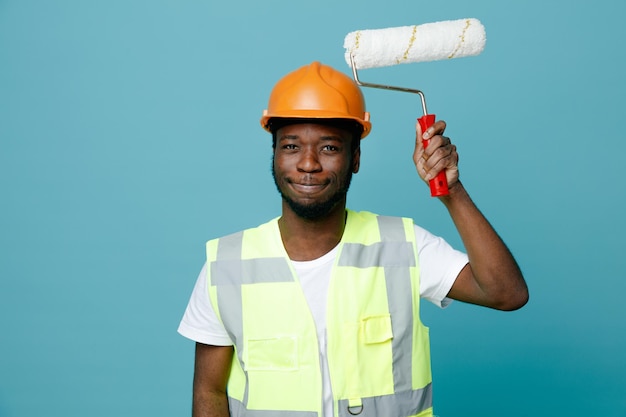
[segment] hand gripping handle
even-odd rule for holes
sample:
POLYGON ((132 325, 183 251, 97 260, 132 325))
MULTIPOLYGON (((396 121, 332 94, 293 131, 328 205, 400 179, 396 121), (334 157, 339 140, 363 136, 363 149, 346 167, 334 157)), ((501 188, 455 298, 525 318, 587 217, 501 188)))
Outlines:
MULTIPOLYGON (((449 193, 445 169, 440 171, 437 176, 429 181, 429 184, 432 197, 437 197, 442 196, 450 194, 449 193)), ((435 114, 426 114, 418 119, 422 132, 424 132, 435 123, 435 114)), ((428 146, 429 140, 424 140, 422 142, 425 149, 428 146)))

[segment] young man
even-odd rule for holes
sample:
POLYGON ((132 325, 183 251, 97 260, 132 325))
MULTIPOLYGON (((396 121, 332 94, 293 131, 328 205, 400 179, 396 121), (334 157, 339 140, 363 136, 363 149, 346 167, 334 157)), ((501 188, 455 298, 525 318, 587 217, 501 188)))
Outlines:
POLYGON ((413 157, 419 176, 427 182, 445 168, 450 195, 440 197, 455 224, 467 250, 467 256, 406 219, 347 210, 346 197, 352 175, 360 169, 360 140, 368 134, 371 127, 361 92, 352 79, 330 67, 314 62, 287 75, 275 85, 260 123, 272 133, 274 154, 272 172, 282 199, 282 216, 261 226, 207 242, 207 259, 179 328, 181 334, 197 342, 193 395, 193 417, 222 416, 433 416, 428 332, 419 319, 420 297, 444 307, 452 299, 503 310, 518 309, 528 301, 528 291, 517 264, 498 235, 476 207, 459 180, 456 149, 444 135, 445 123, 440 120, 423 133, 418 124, 413 157), (422 137, 431 141, 424 150, 422 137))

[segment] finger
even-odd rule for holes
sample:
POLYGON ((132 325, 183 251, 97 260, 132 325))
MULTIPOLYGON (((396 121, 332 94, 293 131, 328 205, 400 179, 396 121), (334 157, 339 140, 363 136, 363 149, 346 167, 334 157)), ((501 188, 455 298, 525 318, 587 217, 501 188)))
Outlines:
POLYGON ((427 157, 429 158, 423 158, 424 162, 424 167, 429 174, 431 171, 441 169, 442 165, 441 161, 447 159, 450 153, 449 149, 442 147, 438 147, 440 148, 435 149, 432 154, 427 157))
POLYGON ((451 142, 450 138, 440 135, 434 135, 428 142, 428 144, 424 151, 426 158, 427 159, 435 153, 437 149, 444 147, 450 146, 451 142))
POLYGON ((427 171, 425 167, 425 160, 423 159, 419 159, 416 163, 416 168, 419 175, 423 180, 426 177, 427 173, 427 171))
POLYGON ((445 168, 447 161, 439 162, 444 157, 449 154, 449 150, 438 151, 441 148, 449 147, 451 143, 450 138, 443 136, 447 124, 441 120, 436 122, 423 133, 420 124, 416 123, 415 149, 413 155, 413 159, 418 173, 423 180, 427 181, 436 176, 438 172, 445 168), (431 158, 434 153, 438 154, 432 161, 431 158), (423 141, 426 141, 426 149, 423 141))
MULTIPOLYGON (((435 137, 433 140, 433 145, 431 149, 430 144, 427 149, 423 154, 422 158, 425 162, 425 168, 429 171, 441 164, 438 161, 449 158, 456 150, 455 145, 449 143, 444 145, 443 139, 435 137), (440 146, 434 146, 438 144, 440 146)), ((451 159, 454 160, 454 157, 451 159)))
MULTIPOLYGON (((438 173, 443 170, 450 171, 449 174, 451 174, 458 171, 458 155, 455 145, 447 145, 447 146, 438 148, 424 163, 423 167, 425 174, 425 179, 429 180, 437 176, 438 173)), ((450 179, 454 180, 454 178, 448 178, 450 179)))
POLYGON ((434 136, 443 134, 445 130, 447 125, 445 121, 441 120, 438 120, 430 127, 424 132, 422 136, 424 140, 428 140, 434 136))

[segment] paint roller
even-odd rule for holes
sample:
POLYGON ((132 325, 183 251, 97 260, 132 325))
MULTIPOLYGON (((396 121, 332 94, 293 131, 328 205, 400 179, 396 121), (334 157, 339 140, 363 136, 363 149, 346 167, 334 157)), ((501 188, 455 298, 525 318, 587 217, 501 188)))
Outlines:
MULTIPOLYGON (((414 93, 420 95, 423 113, 418 121, 423 132, 435 123, 435 114, 428 114, 425 97, 422 91, 408 88, 362 82, 359 78, 357 69, 375 68, 401 64, 441 60, 478 55, 484 49, 486 38, 484 26, 477 19, 469 18, 410 26, 381 29, 351 31, 345 38, 344 43, 346 61, 351 68, 356 83, 361 86, 414 93)), ((437 176, 429 181, 432 196, 440 196, 449 194, 445 171, 441 171, 437 176)), ((428 146, 428 141, 423 141, 424 147, 428 146)))

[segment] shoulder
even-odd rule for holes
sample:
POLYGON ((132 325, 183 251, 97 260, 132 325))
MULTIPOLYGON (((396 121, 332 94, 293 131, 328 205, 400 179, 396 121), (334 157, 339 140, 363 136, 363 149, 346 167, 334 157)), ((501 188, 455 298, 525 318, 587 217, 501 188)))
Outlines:
POLYGON ((265 257, 277 257, 285 255, 278 225, 278 218, 274 218, 266 223, 234 233, 210 240, 206 244, 207 261, 211 263, 218 260, 227 261, 241 259, 251 259, 265 257))
POLYGON ((217 242, 221 240, 229 241, 237 239, 241 239, 242 235, 249 235, 255 233, 265 233, 277 229, 278 216, 266 222, 256 226, 247 228, 239 231, 223 235, 218 237, 212 238, 207 241, 207 245, 217 242))
POLYGON ((348 219, 357 222, 372 222, 383 223, 391 221, 394 222, 398 222, 403 221, 412 225, 413 223, 413 219, 406 217, 396 216, 392 216, 374 213, 369 211, 354 211, 347 208, 348 219))
POLYGON ((364 244, 371 244, 381 241, 411 242, 415 240, 414 224, 412 219, 403 217, 382 215, 366 211, 357 211, 348 210, 348 216, 344 236, 344 241, 357 241, 364 244))

